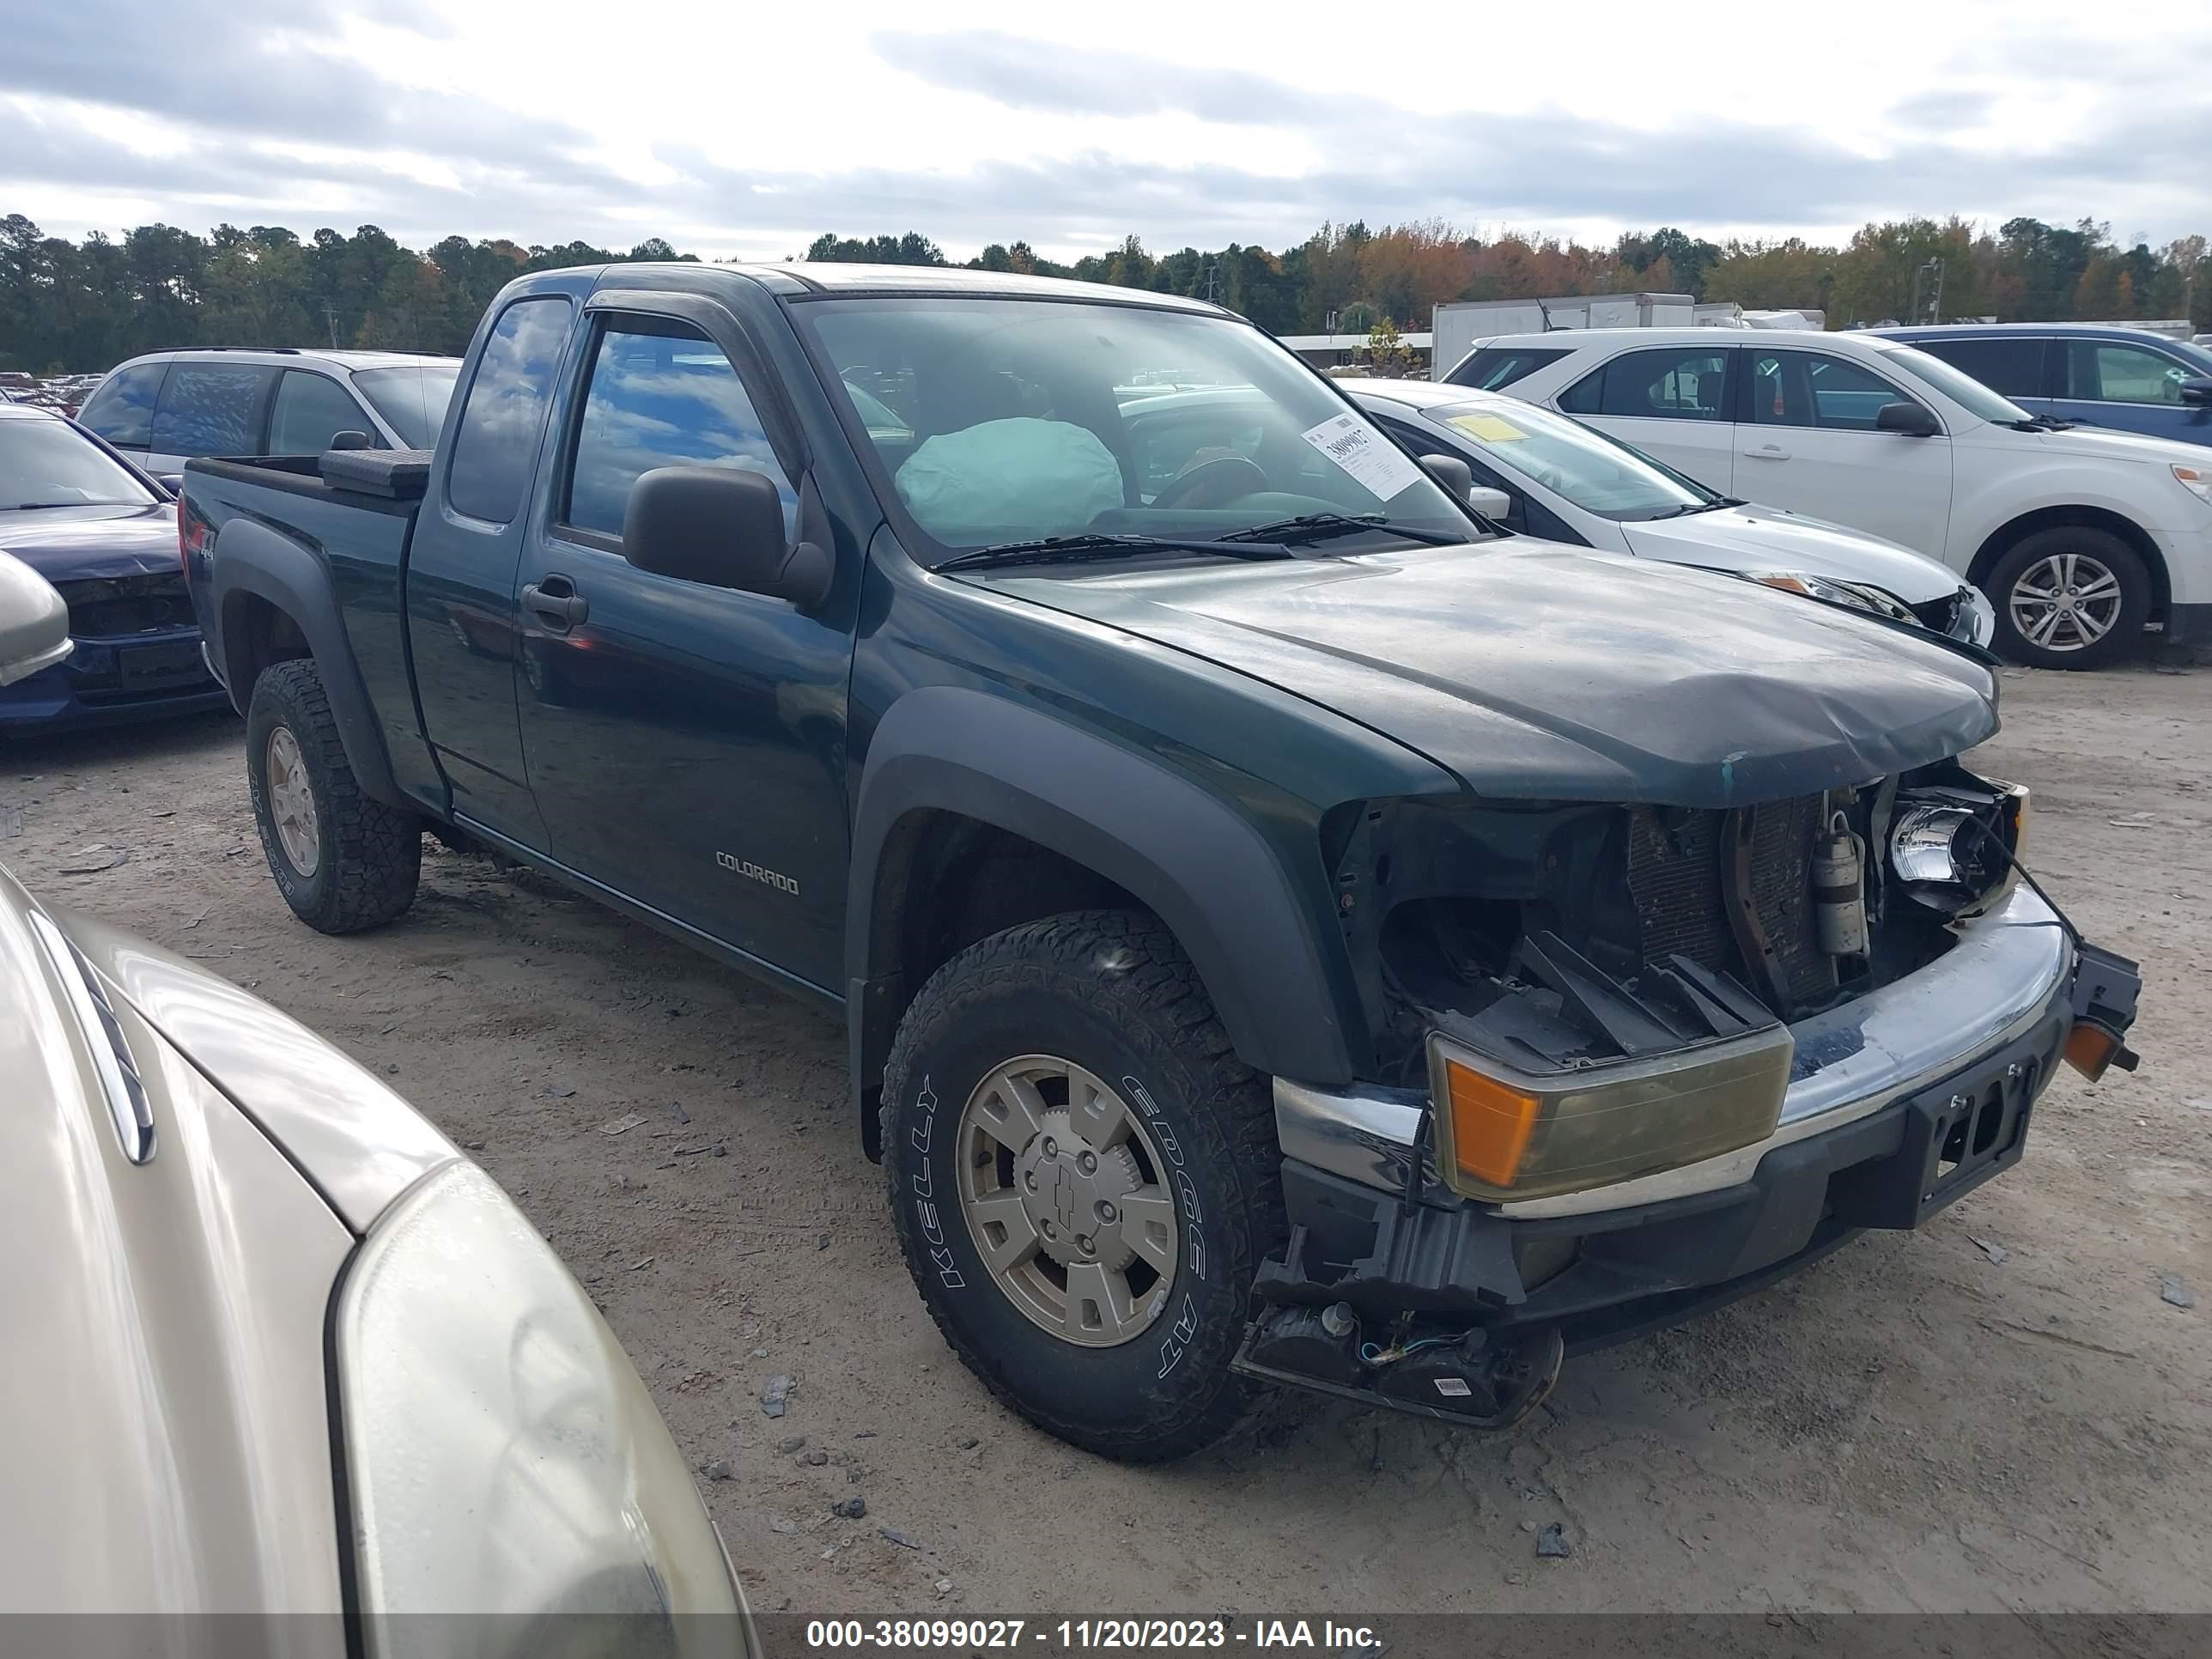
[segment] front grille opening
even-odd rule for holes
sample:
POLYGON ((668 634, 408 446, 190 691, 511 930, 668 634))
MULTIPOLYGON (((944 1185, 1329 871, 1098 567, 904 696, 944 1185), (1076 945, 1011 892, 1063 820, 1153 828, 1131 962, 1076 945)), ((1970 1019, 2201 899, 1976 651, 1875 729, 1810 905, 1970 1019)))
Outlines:
POLYGON ((1972 1150, 1977 1156, 1985 1153, 1995 1145, 2002 1127, 2005 1113, 2005 1101, 2001 1085, 1992 1085, 1987 1091, 1975 1118, 1972 1150))
POLYGON ((147 633, 170 631, 194 625, 194 617, 185 578, 179 570, 118 577, 65 581, 54 585, 69 608, 71 635, 79 638, 117 638, 147 633))
POLYGON ((1972 1113, 1962 1113, 1948 1125, 1945 1131, 1937 1161, 1936 1177, 1939 1182, 1958 1169, 1967 1155, 1968 1137, 1972 1121, 1972 1113))

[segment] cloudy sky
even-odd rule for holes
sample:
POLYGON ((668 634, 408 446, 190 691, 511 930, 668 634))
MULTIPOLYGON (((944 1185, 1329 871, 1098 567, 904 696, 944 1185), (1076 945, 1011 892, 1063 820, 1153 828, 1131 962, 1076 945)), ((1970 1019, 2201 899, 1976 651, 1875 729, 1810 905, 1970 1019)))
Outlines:
POLYGON ((1297 241, 1325 219, 1429 219, 1598 238, 1669 222, 1706 234, 1843 236, 1865 219, 1915 214, 2107 219, 2123 238, 2212 230, 2212 4, 1960 0, 1712 5, 1447 0, 1433 8, 1133 1, 1071 8, 959 0, 766 6, 746 0, 172 0, 158 9, 106 0, 0 0, 0 206, 70 236, 148 222, 352 227, 372 222, 415 246, 448 234, 626 246, 651 234, 710 257, 786 258, 819 233, 925 232, 957 258, 1018 237, 1056 257, 1099 250, 1133 230, 1152 248, 1297 241))

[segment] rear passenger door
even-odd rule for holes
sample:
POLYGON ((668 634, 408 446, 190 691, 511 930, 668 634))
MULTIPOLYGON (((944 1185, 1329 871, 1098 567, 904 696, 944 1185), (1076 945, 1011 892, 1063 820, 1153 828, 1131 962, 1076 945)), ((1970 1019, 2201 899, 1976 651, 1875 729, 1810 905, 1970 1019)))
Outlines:
POLYGON ((700 295, 616 293, 594 301, 541 528, 532 530, 519 576, 523 675, 520 719, 528 775, 555 857, 573 871, 757 959, 825 988, 840 984, 848 828, 843 772, 851 644, 850 615, 801 613, 788 601, 637 569, 624 558, 623 536, 630 489, 641 474, 671 465, 731 466, 763 473, 777 484, 790 534, 799 513, 798 443, 737 319, 700 295))
POLYGON ((1876 429, 1878 410, 1896 402, 1929 404, 1863 364, 1821 350, 1746 347, 1747 422, 1735 429, 1740 443, 1733 493, 1747 500, 1857 528, 1942 559, 1946 548, 1952 483, 1951 439, 1942 432, 1923 437, 1876 429))
POLYGON ((1629 350, 1616 356, 1557 396, 1554 404, 1724 494, 1731 491, 1735 463, 1729 380, 1741 353, 1730 344, 1698 343, 1629 350))
POLYGON ((158 477, 180 472, 186 459, 199 457, 239 457, 261 454, 268 400, 276 374, 273 368, 242 364, 180 361, 171 362, 152 417, 145 467, 158 477))

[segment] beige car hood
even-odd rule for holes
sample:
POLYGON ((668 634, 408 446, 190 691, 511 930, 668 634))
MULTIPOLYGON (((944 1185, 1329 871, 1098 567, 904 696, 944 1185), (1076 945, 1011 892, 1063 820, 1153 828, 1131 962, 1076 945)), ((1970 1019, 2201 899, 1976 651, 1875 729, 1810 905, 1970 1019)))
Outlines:
MULTIPOLYGON (((424 1170, 456 1156, 449 1144, 367 1076, 289 1020, 198 969, 104 929, 50 916, 83 952, 57 961, 27 893, 0 871, 0 1324, 9 1348, 0 1395, 0 1612, 338 1613, 343 1606, 324 1335, 330 1298, 361 1228, 424 1170), (143 1163, 128 1157, 72 1000, 82 962, 98 972, 152 1111, 153 1153, 143 1163), (323 1108, 331 1115, 293 1146, 282 1133, 323 1108), (253 1091, 274 1097, 249 1116, 253 1091)), ((344 1651, 340 1621, 316 1619, 294 1630, 306 1651, 344 1651)))

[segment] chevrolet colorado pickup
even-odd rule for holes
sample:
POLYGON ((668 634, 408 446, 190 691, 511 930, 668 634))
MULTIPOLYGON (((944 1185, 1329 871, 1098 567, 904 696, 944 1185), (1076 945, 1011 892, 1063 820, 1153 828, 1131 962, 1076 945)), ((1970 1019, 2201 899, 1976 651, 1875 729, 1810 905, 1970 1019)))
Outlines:
POLYGON ((1202 303, 1088 285, 908 268, 629 266, 531 275, 505 289, 479 328, 435 450, 189 464, 179 536, 212 666, 246 717, 250 795, 273 878, 300 918, 330 933, 389 923, 411 902, 424 834, 523 861, 845 1018, 855 1127, 888 1173, 896 1229, 921 1296, 952 1347, 1001 1401, 1070 1442, 1131 1461, 1176 1457, 1221 1435, 1270 1381, 1477 1426, 1513 1423, 1550 1388, 1565 1354, 1685 1316, 1808 1262, 1864 1227, 1909 1228, 2021 1157, 2034 1103, 2058 1063, 2130 1065, 2135 967, 2084 942, 2019 870, 2026 793, 1960 764, 1998 725, 1988 659, 1921 631, 1717 574, 1621 560, 1502 533, 1468 508, 1464 471, 1398 449, 1330 384, 1243 320, 1202 303), (1233 418, 1131 427, 1129 406, 1189 385, 1244 389, 1233 418))

